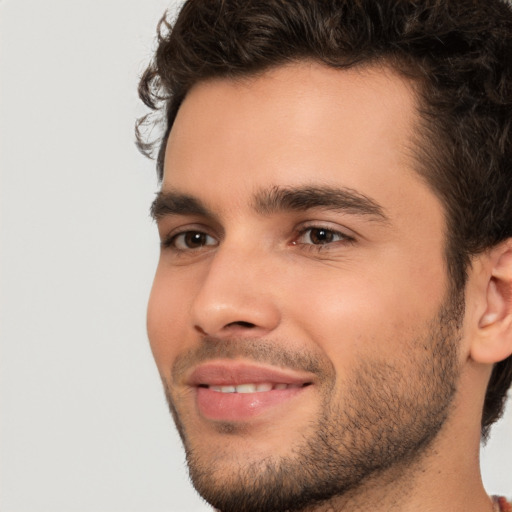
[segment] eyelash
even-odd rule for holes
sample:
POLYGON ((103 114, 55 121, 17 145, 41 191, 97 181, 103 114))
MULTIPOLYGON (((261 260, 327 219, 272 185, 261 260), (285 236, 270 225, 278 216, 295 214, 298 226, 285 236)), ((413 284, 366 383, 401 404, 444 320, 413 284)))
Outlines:
POLYGON ((340 231, 327 227, 319 225, 310 226, 304 227, 298 231, 292 245, 300 245, 309 250, 315 250, 317 251, 329 249, 329 246, 341 244, 353 243, 356 239, 340 231), (297 239, 301 238, 309 232, 310 232, 309 237, 311 241, 311 236, 314 231, 321 232, 331 237, 338 237, 338 240, 332 240, 316 244, 315 243, 297 242, 297 239))
MULTIPOLYGON (((320 252, 324 250, 328 250, 331 246, 341 244, 351 244, 355 242, 355 238, 340 231, 335 230, 331 228, 319 225, 312 225, 297 230, 291 243, 294 246, 300 246, 301 249, 320 252), (315 231, 319 232, 323 231, 325 235, 340 239, 317 244, 313 243, 299 242, 298 240, 308 233, 315 231)), ((171 249, 174 253, 179 254, 195 252, 205 248, 218 245, 218 241, 214 244, 210 244, 206 243, 196 248, 180 248, 176 246, 176 242, 181 237, 185 237, 188 235, 198 235, 215 240, 213 236, 201 229, 190 229, 173 234, 162 240, 161 244, 162 248, 171 249)))
POLYGON ((196 251, 204 247, 207 247, 214 244, 208 244, 202 245, 198 248, 187 248, 183 249, 176 246, 176 241, 181 237, 185 237, 188 235, 198 235, 214 239, 214 237, 204 231, 200 229, 190 229, 173 234, 165 238, 161 243, 162 248, 170 249, 177 253, 184 253, 192 251, 196 251))

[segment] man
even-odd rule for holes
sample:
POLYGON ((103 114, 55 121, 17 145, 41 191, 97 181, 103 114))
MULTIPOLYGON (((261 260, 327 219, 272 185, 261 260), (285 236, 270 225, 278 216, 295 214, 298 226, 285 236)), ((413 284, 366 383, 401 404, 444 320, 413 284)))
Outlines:
MULTIPOLYGON (((141 79, 140 96, 149 107, 165 111, 163 137, 159 140, 158 171, 163 184, 152 208, 161 238, 161 254, 148 309, 148 334, 170 407, 185 447, 192 481, 201 495, 220 511, 414 511, 487 512, 510 509, 504 499, 489 498, 481 483, 478 458, 480 440, 502 413, 512 374, 512 8, 503 0, 452 0, 192 0, 185 3, 173 26, 162 21, 155 59, 141 79)), ((148 153, 152 146, 139 137, 139 146, 148 153)))

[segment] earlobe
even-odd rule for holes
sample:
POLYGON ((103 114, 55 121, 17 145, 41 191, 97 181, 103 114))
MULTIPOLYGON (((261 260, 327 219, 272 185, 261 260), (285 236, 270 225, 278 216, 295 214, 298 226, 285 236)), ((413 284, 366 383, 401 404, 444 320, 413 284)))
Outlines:
POLYGON ((512 238, 495 247, 485 255, 487 268, 487 283, 485 289, 485 309, 478 322, 478 333, 472 342, 471 355, 472 359, 478 362, 486 364, 494 364, 506 358, 512 354, 512 238))

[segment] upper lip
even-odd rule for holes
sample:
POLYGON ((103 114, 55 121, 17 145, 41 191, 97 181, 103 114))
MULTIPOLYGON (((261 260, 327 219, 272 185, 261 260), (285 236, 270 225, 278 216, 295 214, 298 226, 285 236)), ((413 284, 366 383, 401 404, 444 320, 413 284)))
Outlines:
POLYGON ((229 360, 231 361, 214 361, 201 364, 194 368, 187 381, 188 385, 193 386, 233 386, 250 383, 257 384, 265 383, 280 384, 302 385, 312 383, 312 377, 310 373, 245 362, 229 360))

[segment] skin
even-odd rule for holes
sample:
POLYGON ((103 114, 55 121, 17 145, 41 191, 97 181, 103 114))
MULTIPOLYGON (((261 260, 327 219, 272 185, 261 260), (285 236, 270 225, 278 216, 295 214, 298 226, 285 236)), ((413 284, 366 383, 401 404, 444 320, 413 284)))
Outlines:
MULTIPOLYGON (((350 403, 347 396, 363 361, 403 369, 402 378, 392 382, 399 397, 423 388, 417 372, 424 359, 431 328, 449 297, 450 285, 444 258, 446 224, 442 204, 416 172, 411 135, 417 128, 416 102, 412 86, 387 68, 339 71, 305 62, 273 69, 257 77, 240 81, 216 80, 198 84, 189 93, 180 110, 168 140, 162 191, 192 196, 208 210, 170 214, 160 207, 156 216, 163 245, 148 308, 148 330, 151 347, 186 446, 197 454, 203 466, 214 467, 211 478, 218 482, 230 482, 236 470, 269 458, 287 458, 309 435, 327 403, 342 412, 350 403), (195 391, 186 383, 193 364, 182 368, 176 364, 203 347, 225 347, 224 356, 246 361, 259 358, 258 344, 289 354, 306 355, 321 362, 323 369, 300 396, 245 422, 218 422, 203 417, 196 405, 195 391), (306 188, 350 190, 378 205, 378 213, 347 209, 336 211, 321 208, 270 211, 255 207, 258 197, 272 189, 306 188), (202 244, 188 246, 182 232, 204 232, 202 244), (336 235, 328 243, 314 244, 319 232, 310 229, 323 228, 336 235)), ((466 292, 466 314, 456 337, 457 349, 454 369, 456 392, 441 430, 417 458, 366 480, 343 495, 319 506, 314 510, 444 510, 480 512, 493 509, 482 486, 478 468, 479 423, 485 388, 493 363, 512 349, 505 341, 498 345, 498 320, 509 316, 510 302, 502 299, 504 288, 509 289, 509 276, 493 277, 511 245, 474 259, 466 292)))

